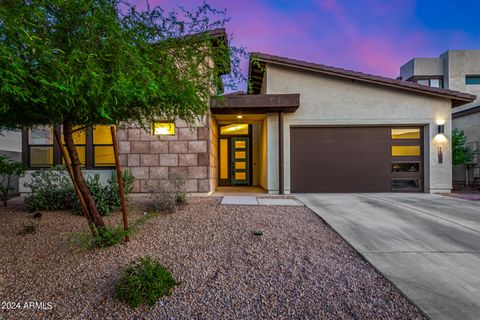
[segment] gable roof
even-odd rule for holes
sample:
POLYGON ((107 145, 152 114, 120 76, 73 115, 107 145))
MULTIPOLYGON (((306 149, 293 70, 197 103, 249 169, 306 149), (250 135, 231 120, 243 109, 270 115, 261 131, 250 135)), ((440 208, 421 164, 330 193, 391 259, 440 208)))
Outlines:
POLYGON ((266 64, 271 64, 284 66, 297 69, 310 71, 341 78, 388 87, 395 88, 421 94, 440 97, 450 99, 453 107, 465 104, 475 100, 477 96, 466 93, 446 89, 429 87, 406 81, 379 76, 325 65, 298 60, 267 54, 255 52, 250 54, 249 73, 249 78, 252 82, 254 95, 260 93, 266 64))

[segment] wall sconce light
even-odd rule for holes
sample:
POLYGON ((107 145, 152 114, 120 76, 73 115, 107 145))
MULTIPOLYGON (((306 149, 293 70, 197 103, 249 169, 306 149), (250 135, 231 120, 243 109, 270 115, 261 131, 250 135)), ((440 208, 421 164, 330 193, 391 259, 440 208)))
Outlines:
POLYGON ((236 116, 237 119, 242 119, 243 117, 243 116, 239 114, 239 115, 236 116))
POLYGON ((438 150, 437 155, 438 159, 438 163, 441 164, 443 163, 443 154, 442 145, 444 144, 448 141, 444 133, 445 132, 445 128, 444 121, 437 121, 437 133, 434 138, 434 142, 438 145, 438 150))

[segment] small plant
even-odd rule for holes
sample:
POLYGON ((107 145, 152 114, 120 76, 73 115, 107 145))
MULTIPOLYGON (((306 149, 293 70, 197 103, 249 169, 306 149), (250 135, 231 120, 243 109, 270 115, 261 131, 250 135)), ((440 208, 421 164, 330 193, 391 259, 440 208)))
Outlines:
POLYGON ((105 248, 116 245, 122 243, 125 237, 130 235, 133 231, 133 229, 125 230, 123 229, 123 225, 119 225, 115 226, 108 226, 101 231, 97 229, 94 236, 91 232, 85 232, 74 234, 72 238, 72 243, 80 246, 82 249, 89 250, 96 248, 105 248))
POLYGON ((73 186, 63 166, 57 166, 51 169, 38 170, 32 173, 30 182, 25 183, 25 187, 29 188, 31 192, 25 199, 25 203, 28 210, 31 212, 39 210, 52 210, 71 209, 75 196, 73 186))
POLYGON ((22 231, 21 229, 19 232, 20 235, 35 234, 37 230, 38 225, 33 223, 29 223, 31 224, 23 225, 22 231))
POLYGON ((116 287, 116 294, 119 299, 126 302, 132 307, 137 307, 142 304, 154 305, 160 297, 170 295, 173 288, 177 283, 169 271, 158 262, 148 256, 135 261, 125 269, 121 278, 116 287))
POLYGON ((23 164, 19 162, 14 161, 5 156, 0 155, 0 192, 1 200, 3 201, 4 207, 7 207, 8 199, 8 194, 14 190, 12 183, 15 177, 19 177, 23 176, 25 172, 25 168, 23 164))
POLYGON ((155 210, 160 211, 165 211, 170 212, 175 211, 176 205, 187 204, 188 200, 186 190, 186 179, 181 175, 175 173, 169 174, 169 180, 165 183, 160 185, 158 189, 148 188, 151 194, 153 205, 155 210))
MULTIPOLYGON (((24 185, 31 189, 31 194, 26 197, 25 202, 28 210, 31 212, 38 210, 72 210, 74 214, 82 215, 82 209, 79 200, 77 199, 73 185, 64 167, 57 166, 51 169, 40 170, 32 173, 32 180, 24 185)), ((106 184, 102 184, 100 180, 100 175, 85 175, 85 181, 95 201, 99 213, 103 216, 107 215, 120 206, 120 196, 116 174, 113 172, 106 184)), ((134 177, 129 171, 123 171, 122 175, 124 187, 126 197, 132 189, 134 177)))

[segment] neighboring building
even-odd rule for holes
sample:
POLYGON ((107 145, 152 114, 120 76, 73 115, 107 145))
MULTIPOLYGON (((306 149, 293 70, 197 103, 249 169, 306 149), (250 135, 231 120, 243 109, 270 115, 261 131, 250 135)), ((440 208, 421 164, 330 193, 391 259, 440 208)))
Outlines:
MULTIPOLYGON (((17 161, 21 161, 21 130, 0 130, 0 154, 6 156, 12 160, 17 161)), ((10 193, 18 193, 19 189, 19 182, 17 176, 11 185, 15 189, 10 193)))
MULTIPOLYGON (((257 53, 251 56, 249 72, 252 94, 230 94, 211 100, 210 112, 191 128, 183 121, 153 123, 151 131, 132 126, 118 129, 120 159, 123 166, 131 170, 136 178, 133 192, 148 192, 150 188, 166 183, 171 173, 179 173, 187 179, 188 191, 209 194, 221 185, 245 186, 250 185, 259 186, 272 193, 329 192, 449 192, 452 187, 452 175, 450 141, 452 108, 475 101, 473 95, 440 88, 433 88, 413 83, 265 54, 257 53)), ((79 133, 76 139, 87 172, 100 172, 104 178, 111 174, 113 161, 111 140, 107 128, 98 126, 79 133)), ((47 167, 61 162, 59 147, 54 141, 51 129, 23 131, 23 160, 30 168, 47 167)))
MULTIPOLYGON (((480 50, 450 50, 445 52, 436 58, 414 58, 400 68, 401 79, 414 82, 425 85, 470 93, 480 98, 480 50)), ((463 130, 467 138, 467 145, 473 150, 479 150, 480 132, 480 99, 477 98, 475 101, 452 109, 452 128, 463 130)), ((454 167, 453 174, 453 178, 454 182, 465 183, 466 171, 464 166, 454 167)), ((474 177, 479 178, 478 159, 476 157, 470 166, 469 164, 469 182, 474 177)))

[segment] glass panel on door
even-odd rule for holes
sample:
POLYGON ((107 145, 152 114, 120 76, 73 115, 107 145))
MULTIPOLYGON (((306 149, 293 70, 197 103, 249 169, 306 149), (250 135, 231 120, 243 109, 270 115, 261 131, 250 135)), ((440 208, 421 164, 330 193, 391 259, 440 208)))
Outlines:
POLYGON ((231 139, 231 149, 232 161, 231 165, 232 169, 232 174, 231 181, 232 185, 249 185, 249 169, 248 171, 249 163, 249 137, 236 137, 231 139))

